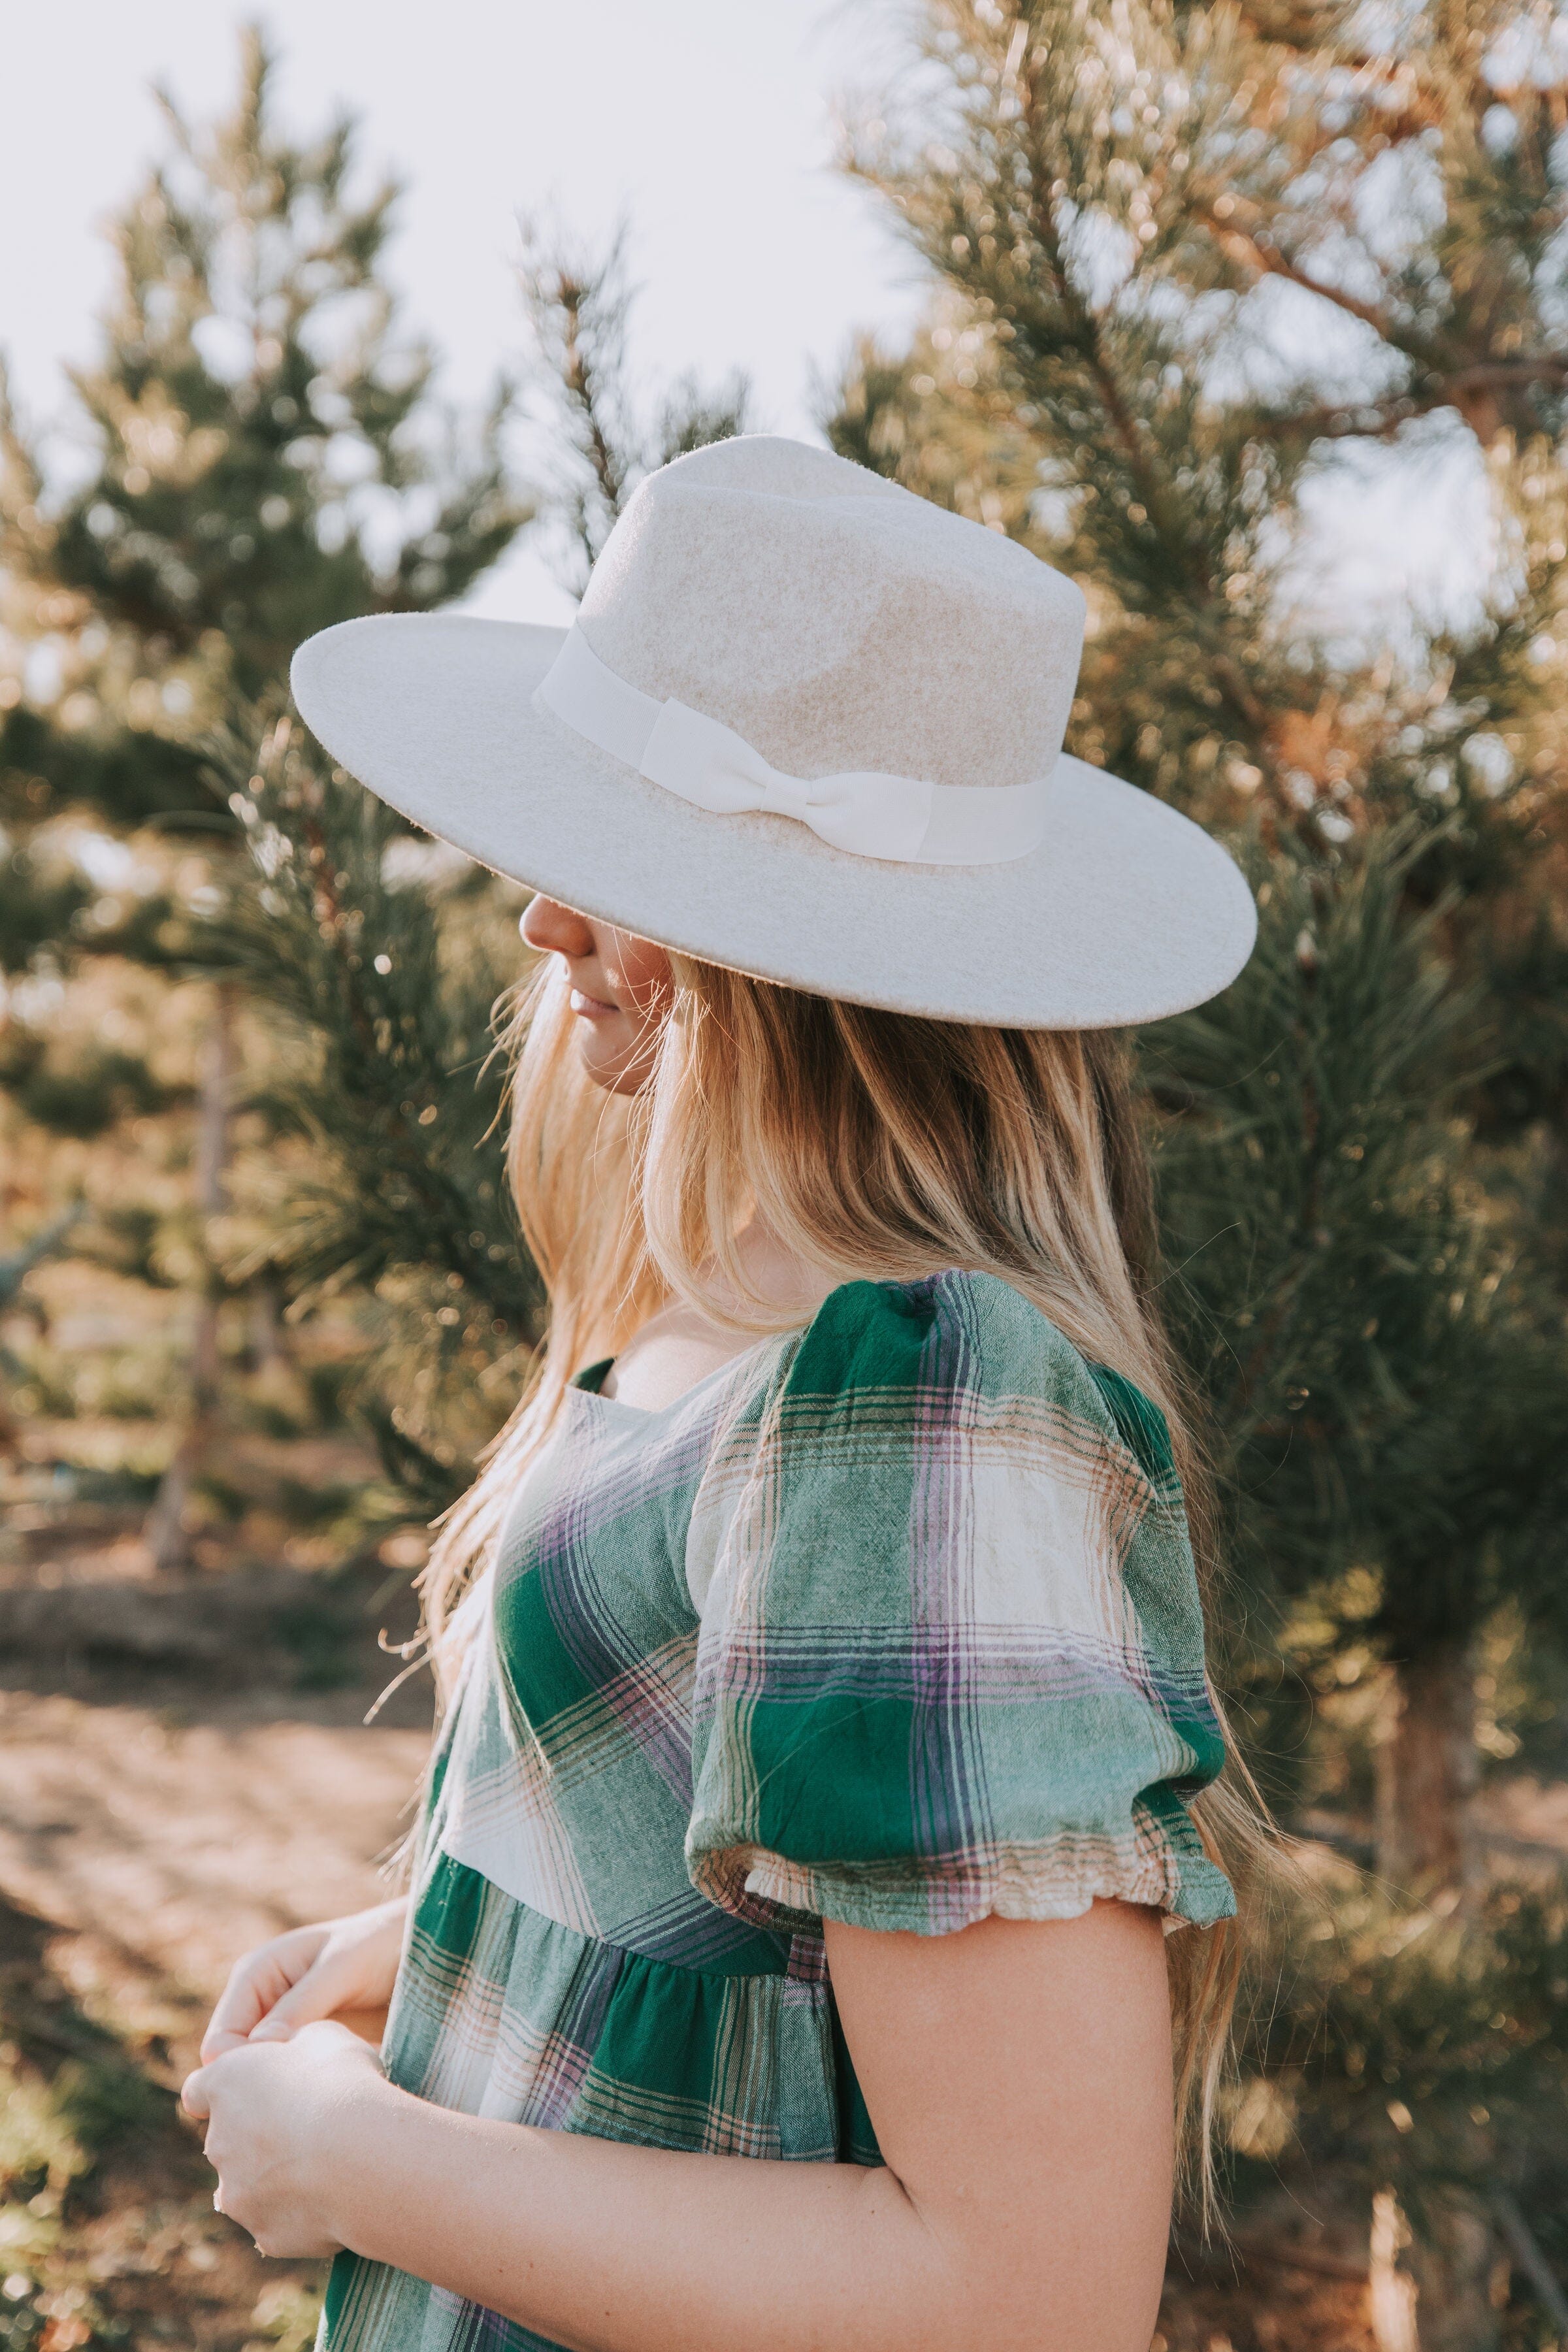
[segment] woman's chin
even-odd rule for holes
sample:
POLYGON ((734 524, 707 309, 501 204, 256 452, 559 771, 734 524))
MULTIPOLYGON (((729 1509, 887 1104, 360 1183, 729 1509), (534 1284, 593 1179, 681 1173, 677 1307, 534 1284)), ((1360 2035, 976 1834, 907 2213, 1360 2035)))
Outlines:
POLYGON ((608 1092, 636 1092, 646 1073, 634 1039, 605 1033, 627 1026, 623 1015, 612 1024, 580 1017, 577 1042, 578 1055, 584 1073, 591 1082, 608 1092))

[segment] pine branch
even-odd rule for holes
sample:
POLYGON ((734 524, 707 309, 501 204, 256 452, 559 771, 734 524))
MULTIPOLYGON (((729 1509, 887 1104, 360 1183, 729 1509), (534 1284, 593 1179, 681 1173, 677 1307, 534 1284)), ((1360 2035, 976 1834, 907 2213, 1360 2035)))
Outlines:
POLYGON ((688 375, 667 394, 653 417, 644 418, 633 392, 628 325, 636 294, 628 278, 624 225, 597 257, 579 252, 565 236, 533 226, 525 230, 521 280, 541 363, 535 380, 563 448, 549 501, 568 541, 561 568, 563 583, 578 594, 636 484, 654 467, 746 429, 750 386, 739 371, 712 391, 688 375))

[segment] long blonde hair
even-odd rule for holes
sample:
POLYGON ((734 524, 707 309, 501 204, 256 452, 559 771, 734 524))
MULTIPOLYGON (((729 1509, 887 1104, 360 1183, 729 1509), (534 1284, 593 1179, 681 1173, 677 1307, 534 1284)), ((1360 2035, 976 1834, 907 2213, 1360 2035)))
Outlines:
MULTIPOLYGON (((1036 1304, 1087 1357, 1129 1378, 1166 1413, 1204 1585, 1209 1583, 1214 1538, 1209 1480, 1155 1307, 1149 1174, 1121 1044, 1104 1033, 1027 1031, 931 1021, 816 996, 675 955, 672 997, 649 1083, 630 1098, 603 1092, 580 1066, 563 971, 552 956, 520 996, 503 1042, 514 1057, 507 1166, 521 1220, 551 1302, 548 1329, 528 1391, 493 1444, 478 1482, 447 1517, 421 1580, 426 1634, 440 1688, 450 1688, 457 1601, 487 1564, 517 1477, 549 1433, 574 1371, 617 1350, 658 1306, 678 1297, 743 1332, 788 1328, 779 1310, 752 1286, 735 1236, 752 1219, 831 1279, 912 1279, 950 1266, 998 1276, 1036 1304)), ((1223 2080, 1239 1962, 1236 1922, 1169 1938, 1182 2179, 1207 2213, 1215 2104, 1223 2080)), ((1232 1767, 1191 1808, 1205 1847, 1246 1893, 1269 1839, 1246 1771, 1232 1767)))

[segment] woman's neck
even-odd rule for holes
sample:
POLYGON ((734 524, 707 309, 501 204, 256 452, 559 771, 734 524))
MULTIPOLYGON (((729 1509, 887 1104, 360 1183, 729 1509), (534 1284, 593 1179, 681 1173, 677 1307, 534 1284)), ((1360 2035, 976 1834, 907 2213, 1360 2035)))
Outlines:
MULTIPOLYGON (((601 1394, 642 1410, 660 1411, 702 1380, 757 1344, 755 1333, 681 1300, 671 1300, 653 1313, 624 1345, 602 1387, 601 1394)), ((777 1314, 781 1329, 805 1324, 836 1285, 835 1276, 806 1262, 759 1224, 751 1224, 737 1236, 738 1271, 752 1297, 743 1302, 748 1316, 753 1316, 758 1298, 777 1314)))

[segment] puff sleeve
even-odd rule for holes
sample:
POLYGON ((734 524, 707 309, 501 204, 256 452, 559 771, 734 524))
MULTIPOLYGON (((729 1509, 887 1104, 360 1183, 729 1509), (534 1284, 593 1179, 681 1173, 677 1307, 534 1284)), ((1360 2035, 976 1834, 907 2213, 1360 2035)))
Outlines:
POLYGON ((1187 1801, 1221 1769, 1224 1748, 1205 1669, 1203 1623, 1184 1512, 1161 1414, 1129 1382, 1090 1366, 1037 1308, 994 1277, 952 1273, 911 1285, 856 1283, 835 1291, 805 1335, 757 1436, 704 1596, 697 1664, 689 1869, 696 1887, 728 1912, 775 1929, 806 1928, 823 1916, 875 1928, 948 1933, 992 1913, 1027 1920, 1076 1916, 1100 1895, 1159 1906, 1170 1919, 1207 1924, 1235 1909, 1229 1883, 1203 1850, 1187 1801))

